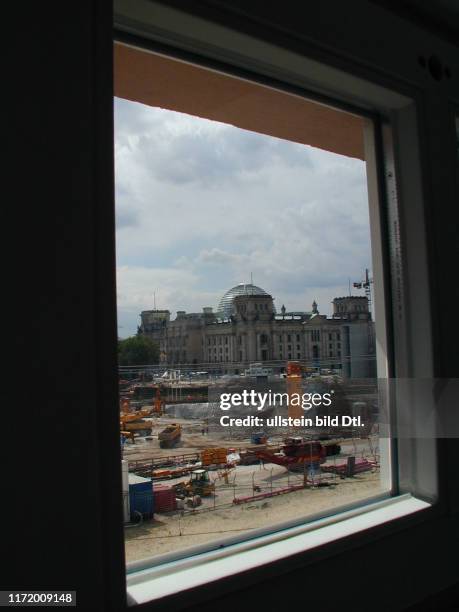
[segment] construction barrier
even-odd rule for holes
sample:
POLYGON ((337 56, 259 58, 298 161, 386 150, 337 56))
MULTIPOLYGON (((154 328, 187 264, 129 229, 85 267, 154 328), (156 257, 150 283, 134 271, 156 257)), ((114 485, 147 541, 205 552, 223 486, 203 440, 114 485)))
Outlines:
POLYGON ((227 448, 209 448, 201 451, 201 461, 203 466, 206 466, 215 464, 217 465, 226 464, 227 460, 227 448))

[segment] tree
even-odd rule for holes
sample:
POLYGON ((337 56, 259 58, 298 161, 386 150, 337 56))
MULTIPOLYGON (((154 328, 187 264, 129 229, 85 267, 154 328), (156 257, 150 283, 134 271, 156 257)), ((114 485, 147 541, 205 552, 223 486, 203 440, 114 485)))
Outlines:
POLYGON ((155 342, 144 336, 139 335, 118 341, 118 353, 119 365, 125 366, 142 365, 148 365, 159 362, 159 347, 155 342))

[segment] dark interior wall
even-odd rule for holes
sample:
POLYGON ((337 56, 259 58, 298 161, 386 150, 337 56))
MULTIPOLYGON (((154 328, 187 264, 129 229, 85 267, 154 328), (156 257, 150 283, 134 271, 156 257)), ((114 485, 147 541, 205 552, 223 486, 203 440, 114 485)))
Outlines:
POLYGON ((459 29, 459 4, 454 0, 437 0, 434 3, 429 0, 370 0, 391 11, 394 11, 405 19, 415 23, 427 31, 431 31, 457 45, 459 44, 457 33, 459 29))
MULTIPOLYGON (((115 342, 114 276, 112 162, 111 3, 85 1, 69 5, 48 2, 16 7, 16 15, 10 23, 8 99, 12 109, 4 119, 12 134, 8 156, 16 173, 7 173, 8 197, 4 199, 3 247, 7 370, 2 384, 5 420, 2 441, 7 451, 4 516, 5 533, 14 541, 4 564, 3 587, 77 590, 81 609, 119 609, 123 606, 122 519, 119 500, 120 474, 109 467, 118 463, 115 342), (13 308, 6 301, 13 294, 13 308)), ((282 607, 289 600, 311 605, 316 600, 324 608, 324 593, 330 593, 330 576, 336 573, 332 595, 341 608, 397 610, 451 586, 457 578, 458 520, 451 511, 423 524, 371 542, 353 538, 353 552, 344 555, 337 546, 334 556, 310 567, 302 557, 207 589, 208 602, 199 607, 193 594, 180 598, 179 605, 196 604, 196 609, 235 609, 251 598, 261 608, 282 607), (431 562, 426 564, 418 551, 431 547, 431 562), (359 578, 354 581, 350 567, 359 578)), ((438 376, 458 375, 458 327, 448 325, 446 317, 454 317, 451 286, 446 283, 457 266, 457 207, 452 206, 453 169, 437 162, 452 144, 444 111, 444 99, 434 83, 426 87, 422 135, 428 151, 423 161, 430 194, 431 265, 435 286, 432 298, 437 321, 435 341, 438 376)), ((278 3, 254 2, 251 10, 255 26, 262 30, 278 9, 278 3)), ((284 33, 309 22, 306 7, 300 16, 283 3, 282 26, 284 33)), ((444 449, 454 461, 457 456, 457 443, 449 442, 444 449)))
MULTIPOLYGON (((111 3, 86 1, 65 5, 55 2, 33 3, 18 7, 10 32, 8 89, 11 109, 4 122, 12 131, 10 154, 15 177, 8 175, 11 189, 5 210, 2 246, 5 271, 12 271, 7 293, 15 298, 4 319, 10 368, 2 386, 8 419, 8 477, 12 483, 3 496, 10 498, 3 528, 13 536, 13 564, 7 563, 1 581, 4 587, 77 589, 81 609, 104 609, 107 601, 109 569, 122 571, 122 516, 119 502, 120 474, 106 467, 108 454, 119 452, 118 421, 115 350, 116 342, 114 267, 111 58, 111 3), (107 537, 106 525, 116 525, 113 536, 107 537), (15 356, 9 352, 13 345, 18 350, 15 356)), ((123 583, 113 585, 115 600, 122 601, 123 583)))

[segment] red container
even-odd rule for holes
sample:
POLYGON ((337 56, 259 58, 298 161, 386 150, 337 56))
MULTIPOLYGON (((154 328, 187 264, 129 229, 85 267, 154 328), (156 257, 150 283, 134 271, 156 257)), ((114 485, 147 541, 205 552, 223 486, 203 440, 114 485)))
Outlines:
POLYGON ((172 511, 176 509, 176 498, 175 489, 171 485, 163 484, 157 484, 155 483, 153 487, 154 507, 154 511, 159 513, 162 512, 168 512, 172 511))

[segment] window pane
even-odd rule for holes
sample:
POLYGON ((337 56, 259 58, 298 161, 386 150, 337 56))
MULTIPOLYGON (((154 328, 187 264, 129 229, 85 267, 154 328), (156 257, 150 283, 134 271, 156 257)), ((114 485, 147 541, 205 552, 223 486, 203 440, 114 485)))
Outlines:
POLYGON ((126 554, 128 562, 205 543, 212 547, 233 535, 247 536, 254 529, 300 520, 388 492, 389 482, 381 478, 378 430, 371 419, 378 398, 369 212, 364 137, 369 121, 307 100, 151 54, 132 80, 133 71, 123 72, 123 62, 140 60, 135 56, 119 58, 115 107, 118 312, 120 345, 120 422, 123 453, 126 554), (329 398, 332 406, 326 417, 363 417, 363 426, 354 421, 338 428, 320 412, 329 398), (238 392, 254 393, 251 405, 232 403, 238 392), (232 394, 229 408, 222 406, 223 396, 232 394), (307 404, 314 394, 323 404, 307 404), (291 402, 295 395, 301 399, 300 405, 291 402))

